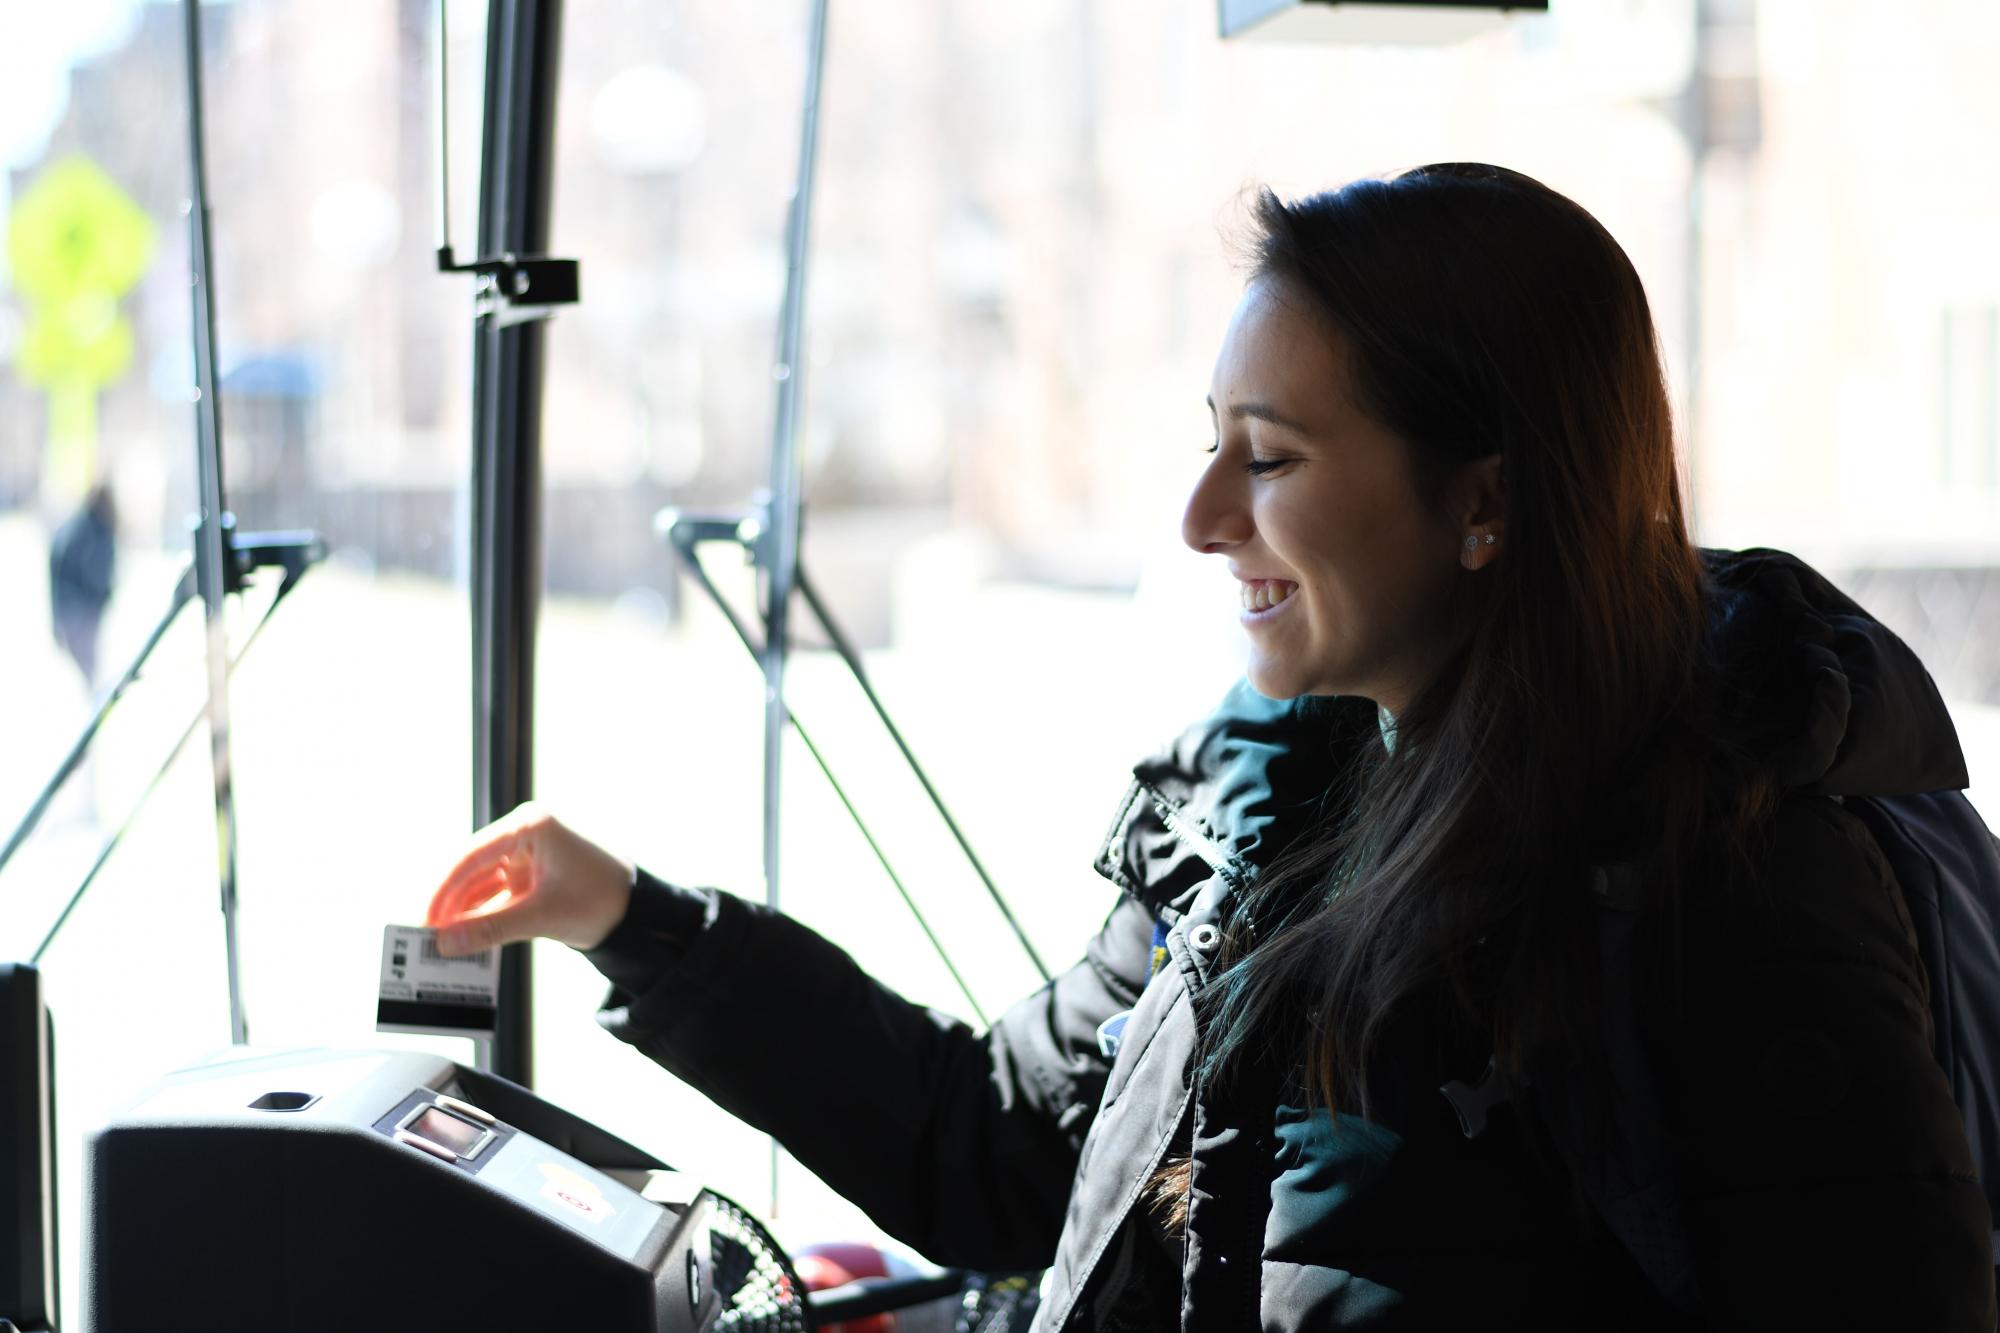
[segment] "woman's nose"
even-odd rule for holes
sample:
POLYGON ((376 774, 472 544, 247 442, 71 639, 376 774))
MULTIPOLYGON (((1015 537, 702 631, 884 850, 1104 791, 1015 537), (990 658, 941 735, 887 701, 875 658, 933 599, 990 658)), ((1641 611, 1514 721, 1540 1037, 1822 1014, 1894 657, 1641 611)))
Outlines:
POLYGON ((1218 553, 1247 539, 1253 528, 1239 488, 1230 484, 1229 468, 1218 455, 1204 472, 1190 495, 1183 516, 1182 537, 1189 547, 1200 553, 1218 553))

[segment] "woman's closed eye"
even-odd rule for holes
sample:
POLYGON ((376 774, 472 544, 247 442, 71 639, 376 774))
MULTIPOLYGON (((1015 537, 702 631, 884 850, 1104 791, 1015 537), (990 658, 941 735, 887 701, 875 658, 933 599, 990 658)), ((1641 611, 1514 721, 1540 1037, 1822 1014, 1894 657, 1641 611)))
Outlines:
MULTIPOLYGON (((1265 458, 1253 457, 1243 463, 1243 469, 1253 475, 1266 475, 1299 460, 1287 457, 1265 458)), ((1219 442, 1210 444, 1204 452, 1213 455, 1219 451, 1219 442)))

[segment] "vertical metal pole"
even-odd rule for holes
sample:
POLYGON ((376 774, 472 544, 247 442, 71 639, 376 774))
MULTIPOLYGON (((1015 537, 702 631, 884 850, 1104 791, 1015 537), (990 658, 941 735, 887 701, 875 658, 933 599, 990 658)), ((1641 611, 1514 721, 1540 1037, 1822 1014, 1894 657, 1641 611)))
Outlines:
MULTIPOLYGON (((471 573, 474 733, 474 825, 485 825, 532 796, 533 784, 534 671, 541 577, 541 426, 545 333, 541 320, 511 321, 504 301, 487 304, 474 322, 474 442, 471 485, 471 573)), ((562 4, 559 0, 492 0, 489 13, 478 257, 544 254, 548 244, 562 4)), ((499 1005, 490 1068, 524 1087, 532 1084, 532 975, 529 945, 502 948, 499 1005)))
POLYGON ((205 610, 208 695, 207 710, 213 776, 220 900, 224 924, 231 1041, 239 1046, 249 1041, 241 989, 237 918, 236 837, 229 738, 228 680, 229 660, 225 619, 227 530, 233 523, 224 506, 221 411, 217 386, 215 320, 210 243, 211 219, 207 204, 199 5, 197 0, 183 0, 190 162, 189 216, 193 334, 195 357, 199 519, 194 536, 197 585, 205 610))
MULTIPOLYGON (((815 0, 811 13, 799 167, 788 216, 787 239, 788 263, 778 358, 773 372, 778 388, 768 506, 769 526, 763 537, 766 636, 763 653, 765 683, 763 854, 768 905, 775 910, 780 902, 781 757, 787 719, 784 691, 785 664, 789 650, 789 608, 798 573, 803 480, 799 434, 802 402, 804 305, 809 254, 810 212, 816 165, 818 117, 827 17, 827 0, 815 0)), ((775 1139, 771 1144, 771 1214, 777 1214, 779 1149, 775 1139)))

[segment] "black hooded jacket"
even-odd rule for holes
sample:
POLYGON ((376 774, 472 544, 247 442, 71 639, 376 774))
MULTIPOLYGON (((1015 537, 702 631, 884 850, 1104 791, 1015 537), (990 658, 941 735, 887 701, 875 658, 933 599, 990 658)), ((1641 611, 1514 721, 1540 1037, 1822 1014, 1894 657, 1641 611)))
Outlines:
POLYGON ((1260 1105, 1211 1095, 1191 1068, 1197 1033, 1190 997, 1210 981, 1220 912, 1317 813, 1341 746, 1370 742, 1375 711, 1355 699, 1270 701, 1239 685, 1216 714, 1137 768, 1096 865, 1122 895, 1080 962, 980 1032, 885 989, 817 933, 729 894, 684 892, 642 875, 626 920, 591 957, 614 985, 600 1022, 719 1104, 767 1132, 890 1233, 936 1261, 996 1271, 1051 1267, 1037 1328, 1332 1329, 1994 1329, 1992 1223, 1944 1076, 1932 1059, 1926 987, 1908 917, 1887 864, 1840 798, 1965 787, 1965 763, 1935 686, 1904 644, 1794 558, 1759 551, 1709 554, 1716 651, 1756 665, 1754 696, 1741 701, 1787 791, 1773 825, 1765 892, 1751 902, 1684 885, 1688 941, 1683 1021, 1650 1057, 1703 1314, 1698 1321, 1673 1311, 1611 1233, 1576 1210, 1566 1174, 1503 1113, 1473 1139, 1439 1085, 1477 1079, 1485 1052, 1419 1034, 1406 1046, 1400 1088, 1366 1120, 1328 1117, 1279 1094, 1260 1105), (1170 1242, 1151 1219, 1142 1192, 1171 1150, 1193 1156, 1185 1236, 1170 1242), (748 1057, 800 1012, 841 1014, 840 1047, 795 1045, 782 1061, 748 1057), (836 1084, 850 1090, 837 1110, 799 1088, 836 1084), (1129 1010, 1115 1047, 1099 1030, 1129 1010))

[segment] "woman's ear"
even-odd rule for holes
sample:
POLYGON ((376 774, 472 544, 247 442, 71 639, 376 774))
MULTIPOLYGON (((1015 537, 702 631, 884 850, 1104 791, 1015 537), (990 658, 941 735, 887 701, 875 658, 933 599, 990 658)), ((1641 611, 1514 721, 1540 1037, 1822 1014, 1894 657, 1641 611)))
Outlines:
POLYGON ((1462 466, 1452 484, 1449 512, 1453 517, 1460 542, 1460 563, 1468 570, 1480 570, 1498 556, 1504 544, 1505 534, 1506 499, 1501 454, 1496 453, 1462 466))

